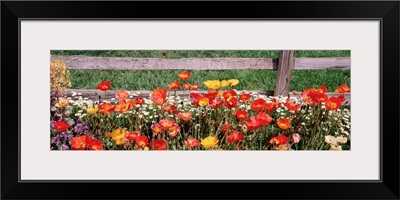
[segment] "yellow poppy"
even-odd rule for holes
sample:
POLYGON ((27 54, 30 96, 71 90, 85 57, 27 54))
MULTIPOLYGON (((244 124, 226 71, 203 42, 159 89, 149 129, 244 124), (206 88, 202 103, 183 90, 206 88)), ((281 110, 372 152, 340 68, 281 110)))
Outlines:
POLYGON ((229 86, 230 84, 227 80, 223 80, 222 82, 221 80, 221 86, 222 88, 225 87, 229 86))
POLYGON ((87 111, 86 112, 89 114, 93 114, 98 113, 96 112, 100 109, 98 108, 89 108, 85 110, 87 111))
POLYGON ((230 86, 234 86, 238 84, 239 84, 239 80, 237 79, 231 79, 226 82, 228 82, 230 86))
POLYGON ((216 137, 210 136, 209 136, 205 138, 201 141, 201 144, 206 148, 212 148, 216 145, 217 145, 219 141, 216 137))
POLYGON ((221 88, 221 82, 218 80, 208 80, 203 83, 210 89, 217 90, 220 88, 221 88))

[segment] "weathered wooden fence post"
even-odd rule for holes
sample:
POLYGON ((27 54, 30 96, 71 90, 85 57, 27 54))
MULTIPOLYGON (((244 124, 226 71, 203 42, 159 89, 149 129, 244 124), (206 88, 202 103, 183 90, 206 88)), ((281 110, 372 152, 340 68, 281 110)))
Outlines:
POLYGON ((277 70, 277 77, 274 92, 274 96, 282 95, 283 96, 288 96, 290 83, 291 79, 292 71, 294 68, 295 61, 294 60, 294 50, 283 50, 285 51, 280 51, 277 70))

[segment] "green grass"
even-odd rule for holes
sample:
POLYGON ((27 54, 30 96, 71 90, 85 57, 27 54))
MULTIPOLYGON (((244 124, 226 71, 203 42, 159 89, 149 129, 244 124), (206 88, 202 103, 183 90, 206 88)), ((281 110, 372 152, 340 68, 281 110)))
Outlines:
MULTIPOLYGON (((176 70, 70 70, 71 74, 72 88, 77 89, 96 89, 97 84, 105 80, 111 80, 111 90, 125 89, 126 90, 152 90, 158 87, 167 87, 168 83, 178 80, 177 75, 180 71, 176 70)), ((202 89, 207 89, 203 83, 206 80, 210 80, 217 79, 221 80, 235 78, 239 79, 240 83, 235 87, 236 89, 255 90, 274 90, 276 79, 276 71, 268 70, 200 70, 196 71, 191 71, 190 83, 196 83, 200 85, 202 89)), ((301 91, 307 88, 323 85, 327 86, 328 91, 334 91, 338 85, 345 83, 350 87, 350 70, 294 70, 292 74, 292 79, 290 85, 290 91, 294 90, 301 91)))
MULTIPOLYGON (((53 55, 82 55, 86 56, 107 57, 125 57, 148 58, 216 58, 223 57, 246 58, 277 58, 279 55, 279 51, 275 50, 163 50, 165 51, 157 50, 52 50, 50 53, 53 55)), ((295 57, 350 57, 350 50, 295 50, 295 57)))

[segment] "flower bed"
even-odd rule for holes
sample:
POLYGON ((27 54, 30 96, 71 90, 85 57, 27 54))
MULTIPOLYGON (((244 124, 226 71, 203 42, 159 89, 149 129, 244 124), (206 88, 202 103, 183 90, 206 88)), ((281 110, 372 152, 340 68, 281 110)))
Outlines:
MULTIPOLYGON (((210 90, 206 91, 198 91, 199 85, 189 82, 190 72, 180 72, 177 80, 171 83, 165 88, 158 88, 153 91, 148 98, 139 97, 137 93, 130 94, 122 89, 115 94, 116 103, 110 99, 93 101, 74 94, 72 98, 60 97, 51 98, 51 150, 350 150, 350 107, 343 104, 346 100, 343 94, 351 90, 345 85, 340 85, 336 91, 339 96, 327 98, 325 86, 307 89, 293 97, 273 97, 233 89, 240 82, 236 79, 226 80, 207 80, 203 83, 210 90), (175 93, 180 87, 190 94, 188 98, 183 98, 175 93)), ((97 86, 98 91, 106 93, 111 87, 110 81, 104 81, 97 86)))

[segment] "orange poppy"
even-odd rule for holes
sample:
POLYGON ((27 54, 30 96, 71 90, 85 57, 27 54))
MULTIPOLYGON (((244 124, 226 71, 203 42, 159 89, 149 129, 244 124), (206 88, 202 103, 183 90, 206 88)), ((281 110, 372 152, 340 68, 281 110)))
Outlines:
POLYGON ((284 130, 288 129, 291 125, 291 119, 285 118, 279 118, 277 121, 277 125, 282 129, 284 130))
POLYGON ((329 98, 326 102, 326 107, 330 110, 336 110, 340 108, 342 104, 342 103, 345 99, 344 96, 341 96, 337 97, 333 97, 329 98))
POLYGON ((338 87, 335 91, 335 93, 341 93, 350 92, 350 88, 345 84, 342 84, 339 86, 338 87))
POLYGON ((128 101, 124 100, 120 101, 114 108, 114 111, 117 112, 123 113, 127 111, 131 108, 132 105, 133 107, 133 102, 134 101, 128 101), (130 103, 131 102, 132 102, 132 104, 130 103))
POLYGON ((110 114, 113 110, 114 111, 115 106, 110 103, 103 103, 99 105, 100 113, 106 114, 110 114))
POLYGON ((124 100, 128 98, 129 97, 129 93, 124 90, 120 90, 115 94, 115 98, 119 100, 124 100))
POLYGON ((190 120, 192 116, 192 112, 182 113, 182 112, 178 114, 178 116, 181 120, 185 121, 189 121, 190 120))
POLYGON ((190 78, 191 74, 190 72, 181 72, 178 74, 178 78, 185 81, 186 80, 188 80, 190 78))
POLYGON ((166 97, 167 91, 165 88, 157 88, 152 92, 151 97, 154 98, 154 96, 161 94, 161 95, 165 95, 166 97))
POLYGON ((84 136, 74 137, 71 141, 71 146, 73 150, 84 150, 88 147, 88 143, 90 139, 89 136, 85 135, 84 136))
POLYGON ((174 90, 179 89, 180 85, 180 82, 174 81, 172 83, 168 84, 168 88, 172 90, 174 90))
POLYGON ((153 100, 156 105, 161 106, 166 102, 166 95, 164 94, 158 94, 154 96, 153 95, 153 100))

